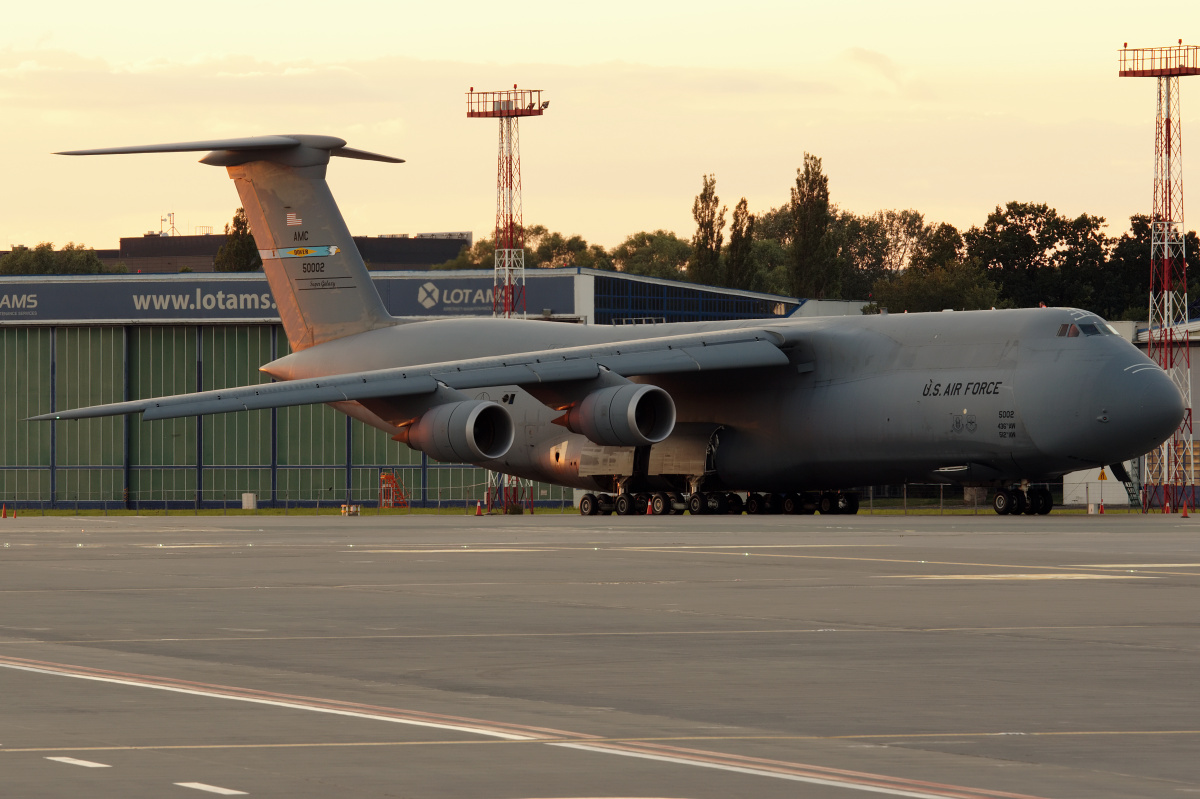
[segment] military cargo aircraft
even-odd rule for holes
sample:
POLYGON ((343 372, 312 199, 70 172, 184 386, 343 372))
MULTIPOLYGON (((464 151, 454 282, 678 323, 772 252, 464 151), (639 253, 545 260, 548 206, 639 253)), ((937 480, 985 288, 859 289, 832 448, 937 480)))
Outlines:
POLYGON ((464 462, 511 475, 585 489, 580 513, 767 513, 855 513, 859 502, 853 487, 928 481, 995 488, 993 507, 999 513, 1049 513, 1053 499, 1043 483, 1070 471, 1121 463, 1151 450, 1175 432, 1185 415, 1182 397, 1167 375, 1097 316, 1078 309, 1052 308, 625 326, 568 325, 536 320, 484 318, 402 319, 388 315, 324 179, 331 156, 397 163, 401 160, 351 148, 330 136, 286 135, 75 151, 71 155, 207 151, 200 163, 225 167, 240 196, 293 352, 260 368, 279 382, 57 411, 32 418, 60 420, 137 413, 147 420, 323 402, 441 461, 464 462))

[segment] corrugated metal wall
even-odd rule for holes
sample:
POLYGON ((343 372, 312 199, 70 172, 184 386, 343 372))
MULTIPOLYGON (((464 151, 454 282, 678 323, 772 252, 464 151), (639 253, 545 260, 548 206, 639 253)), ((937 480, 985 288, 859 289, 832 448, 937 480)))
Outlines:
MULTIPOLYGON (((244 492, 257 493, 260 505, 375 504, 382 472, 393 474, 417 507, 472 503, 485 498, 487 471, 469 466, 440 464, 325 406, 306 406, 147 422, 136 416, 47 423, 24 422, 25 418, 45 411, 270 381, 257 367, 288 352, 287 341, 278 325, 143 326, 0 327, 0 501, 27 506, 237 507, 244 492)), ((555 505, 572 500, 569 489, 535 483, 530 490, 534 501, 555 505)))

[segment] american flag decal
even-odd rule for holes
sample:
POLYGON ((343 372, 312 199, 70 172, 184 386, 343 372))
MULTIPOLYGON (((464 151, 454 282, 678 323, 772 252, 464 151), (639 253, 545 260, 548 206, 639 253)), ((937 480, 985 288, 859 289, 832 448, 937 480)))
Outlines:
POLYGON ((299 226, 303 224, 303 221, 297 213, 288 212, 286 215, 286 222, 287 226, 299 226))

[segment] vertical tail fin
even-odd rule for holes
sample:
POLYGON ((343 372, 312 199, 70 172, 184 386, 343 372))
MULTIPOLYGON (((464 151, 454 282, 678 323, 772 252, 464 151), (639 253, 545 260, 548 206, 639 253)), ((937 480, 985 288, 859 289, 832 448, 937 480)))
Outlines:
POLYGON ((76 151, 61 154, 79 155, 161 152, 210 151, 200 163, 225 167, 236 186, 263 260, 263 266, 292 349, 298 351, 329 340, 395 324, 382 302, 325 181, 326 169, 331 156, 398 163, 402 160, 348 148, 344 140, 330 136, 286 135, 76 151))

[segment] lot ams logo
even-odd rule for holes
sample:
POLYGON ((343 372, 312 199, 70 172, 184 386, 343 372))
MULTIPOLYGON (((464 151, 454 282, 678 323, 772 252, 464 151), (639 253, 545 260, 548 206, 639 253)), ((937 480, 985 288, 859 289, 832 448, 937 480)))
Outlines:
POLYGON ((417 301, 419 305, 428 310, 440 304, 447 309, 467 309, 474 310, 481 306, 490 307, 493 302, 493 288, 439 288, 434 282, 427 282, 418 288, 417 301))
POLYGON ((0 310, 24 310, 37 308, 38 303, 37 298, 37 294, 16 294, 12 295, 6 294, 0 294, 0 310))
POLYGON ((431 309, 438 303, 439 295, 439 289, 433 282, 427 282, 420 287, 418 291, 417 301, 423 307, 427 309, 431 309))

